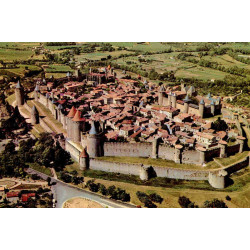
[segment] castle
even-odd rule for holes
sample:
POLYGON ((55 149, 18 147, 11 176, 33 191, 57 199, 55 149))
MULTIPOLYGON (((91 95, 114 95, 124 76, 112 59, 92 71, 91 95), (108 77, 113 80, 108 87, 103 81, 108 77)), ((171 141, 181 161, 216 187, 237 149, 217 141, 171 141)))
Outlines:
MULTIPOLYGON (((137 80, 125 79, 117 79, 114 70, 105 68, 103 72, 94 73, 90 70, 89 74, 80 76, 82 81, 79 81, 79 75, 75 76, 67 74, 66 78, 58 79, 56 84, 48 80, 38 82, 34 90, 34 97, 36 101, 42 104, 50 110, 55 119, 59 121, 67 132, 65 143, 65 149, 70 152, 72 158, 78 162, 81 170, 92 169, 105 171, 139 175, 142 180, 150 178, 150 172, 155 172, 156 176, 173 178, 197 180, 208 180, 212 186, 220 188, 225 187, 226 170, 222 171, 172 169, 167 167, 143 166, 136 164, 121 164, 110 162, 104 162, 97 159, 101 156, 122 156, 156 158, 173 160, 177 163, 195 164, 203 166, 206 162, 210 161, 215 157, 224 157, 243 151, 245 137, 237 136, 237 142, 230 147, 225 140, 229 134, 224 131, 214 131, 211 127, 211 123, 204 121, 203 117, 217 115, 221 110, 220 98, 213 98, 210 94, 206 97, 198 96, 194 88, 183 85, 171 88, 161 85, 159 88, 144 81, 146 92, 141 92, 137 80), (199 101, 198 105, 193 103, 194 99, 199 101)), ((21 106, 24 102, 23 91, 19 82, 16 89, 17 104, 21 106)), ((35 106, 31 113, 33 125, 39 122, 39 116, 35 106)))

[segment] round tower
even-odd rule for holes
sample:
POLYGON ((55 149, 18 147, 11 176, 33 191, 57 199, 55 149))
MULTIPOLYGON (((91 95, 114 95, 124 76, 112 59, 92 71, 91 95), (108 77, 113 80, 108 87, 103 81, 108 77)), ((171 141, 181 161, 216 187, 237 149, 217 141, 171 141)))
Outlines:
POLYGON ((70 111, 67 116, 67 136, 68 138, 72 138, 73 136, 73 125, 72 118, 75 116, 76 110, 74 106, 73 105, 70 111))
POLYGON ((63 117, 62 111, 63 113, 63 108, 62 104, 59 104, 57 107, 58 112, 58 116, 57 116, 59 123, 60 121, 63 125, 62 117, 63 117))
POLYGON ((84 170, 88 169, 89 165, 89 158, 85 148, 84 148, 79 157, 80 157, 79 160, 80 166, 80 170, 84 170))
POLYGON ((209 172, 209 176, 208 180, 211 186, 218 189, 222 189, 226 187, 226 178, 228 173, 226 172, 228 171, 226 171, 222 169, 222 170, 217 171, 213 171, 209 172))
POLYGON ((189 109, 189 103, 191 100, 189 98, 188 94, 187 94, 183 101, 184 101, 184 113, 188 113, 189 109))
POLYGON ((172 95, 171 91, 168 95, 168 106, 171 106, 171 95, 172 95))
POLYGON ((74 117, 73 118, 71 122, 72 122, 73 134, 73 141, 78 142, 82 141, 81 140, 81 123, 82 123, 84 119, 82 118, 81 117, 81 111, 79 110, 77 110, 74 117))
POLYGON ((38 111, 35 106, 33 106, 31 112, 31 124, 34 124, 32 125, 37 124, 39 123, 39 115, 38 111))
POLYGON ((98 135, 97 134, 94 122, 92 122, 91 128, 87 137, 87 151, 90 158, 94 158, 100 156, 100 139, 98 135))
POLYGON ((201 117, 202 119, 204 116, 204 112, 205 104, 203 99, 202 98, 199 104, 199 114, 201 117))
POLYGON ((19 80, 16 86, 15 91, 16 102, 17 106, 25 105, 24 104, 24 89, 20 82, 19 80))
POLYGON ((214 117, 215 113, 215 104, 213 99, 210 104, 211 109, 211 113, 214 117))
POLYGON ((139 171, 139 176, 141 180, 146 181, 149 179, 148 168, 146 167, 142 164, 139 171))
POLYGON ((34 95, 35 101, 38 101, 38 97, 39 93, 38 94, 39 90, 39 86, 37 83, 36 86, 34 90, 34 95))
POLYGON ((176 95, 174 92, 171 97, 171 99, 172 107, 176 108, 176 95))
POLYGON ((163 104, 163 93, 165 92, 165 88, 163 84, 162 84, 159 90, 158 97, 158 104, 162 106, 163 104))

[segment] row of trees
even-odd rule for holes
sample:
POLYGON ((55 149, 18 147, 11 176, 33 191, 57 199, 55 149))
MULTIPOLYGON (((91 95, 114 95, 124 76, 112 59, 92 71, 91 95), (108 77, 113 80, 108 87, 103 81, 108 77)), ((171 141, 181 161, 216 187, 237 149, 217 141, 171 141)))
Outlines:
POLYGON ((115 187, 114 185, 110 186, 107 189, 103 184, 97 183, 95 183, 95 180, 89 180, 86 184, 90 191, 95 192, 100 192, 102 195, 109 196, 111 199, 120 200, 124 202, 129 202, 130 200, 130 194, 125 191, 125 190, 115 187))
MULTIPOLYGON (((227 206, 224 201, 216 199, 214 199, 210 201, 208 200, 206 200, 203 205, 203 208, 227 208, 227 206)), ((179 205, 183 208, 198 208, 198 205, 195 205, 195 203, 190 201, 190 199, 184 196, 180 196, 178 200, 179 205)), ((227 201, 232 199, 228 196, 226 196, 227 201)))
POLYGON ((137 191, 136 194, 139 200, 143 203, 144 203, 144 206, 148 208, 155 208, 157 207, 155 203, 159 203, 161 204, 163 200, 163 198, 159 195, 155 193, 153 193, 149 195, 147 195, 147 194, 143 192, 137 191))

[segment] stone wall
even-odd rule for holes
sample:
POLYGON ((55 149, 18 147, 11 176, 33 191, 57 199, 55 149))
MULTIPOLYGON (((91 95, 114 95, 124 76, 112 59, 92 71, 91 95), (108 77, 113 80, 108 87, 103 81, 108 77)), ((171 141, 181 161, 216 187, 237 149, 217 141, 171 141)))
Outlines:
POLYGON ((230 166, 224 169, 229 173, 227 174, 229 174, 233 173, 243 168, 248 166, 249 164, 249 156, 245 158, 241 161, 237 163, 233 164, 230 166))
POLYGON ((196 150, 183 150, 182 155, 182 163, 191 164, 200 164, 200 152, 196 150))
POLYGON ((38 101, 46 107, 47 105, 47 98, 43 95, 40 93, 39 96, 38 101))
MULTIPOLYGON (((141 164, 121 163, 105 161, 103 161, 96 159, 90 159, 90 169, 95 170, 99 170, 107 172, 120 173, 122 174, 133 175, 139 176, 140 172, 141 164)), ((208 180, 208 177, 209 171, 197 170, 186 170, 174 168, 162 167, 152 166, 154 167, 152 167, 157 177, 164 177, 176 179, 193 180, 208 180)))
POLYGON ((69 140, 66 140, 65 143, 65 150, 69 152, 71 156, 75 161, 79 162, 80 150, 75 147, 75 146, 71 144, 69 140))
POLYGON ((43 119, 39 119, 39 123, 44 130, 49 133, 52 133, 53 131, 47 124, 43 119))
POLYGON ((205 161, 208 162, 212 160, 214 159, 212 158, 219 157, 220 155, 220 149, 221 151, 220 147, 217 147, 213 149, 209 149, 209 150, 205 152, 205 161))
POLYGON ((137 143, 117 142, 105 142, 104 145, 104 156, 120 156, 139 157, 151 157, 152 147, 151 143, 137 143))
POLYGON ((175 150, 175 148, 162 144, 161 143, 158 147, 158 157, 163 159, 174 160, 175 150))
POLYGON ((232 146, 228 146, 226 150, 227 156, 228 156, 238 153, 240 148, 240 144, 236 144, 232 146))

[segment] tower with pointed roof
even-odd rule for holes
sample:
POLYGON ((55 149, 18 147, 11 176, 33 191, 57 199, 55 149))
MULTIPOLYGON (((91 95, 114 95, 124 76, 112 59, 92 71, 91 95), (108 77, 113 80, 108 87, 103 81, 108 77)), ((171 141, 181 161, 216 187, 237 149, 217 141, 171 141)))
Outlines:
POLYGON ((38 111, 35 106, 33 106, 31 112, 31 124, 33 124, 34 125, 39 123, 39 115, 38 111))
POLYGON ((76 111, 75 107, 73 105, 67 116, 67 136, 68 138, 72 138, 73 136, 73 124, 72 119, 74 118, 76 111))
POLYGON ((15 91, 16 102, 17 106, 25 105, 24 104, 24 89, 20 82, 19 80, 16 86, 15 91))
POLYGON ((84 121, 84 118, 81 118, 81 111, 79 110, 77 110, 71 122, 72 122, 72 126, 73 134, 72 132, 73 141, 77 142, 81 142, 81 128, 84 121))
POLYGON ((176 108, 176 100, 177 98, 175 93, 174 92, 171 96, 171 106, 175 108, 176 108))
POLYGON ((188 113, 189 109, 189 104, 191 100, 189 98, 188 93, 184 99, 183 98, 184 104, 184 113, 188 113))
POLYGON ((163 104, 163 95, 165 94, 162 94, 166 91, 164 85, 162 84, 159 89, 158 96, 158 104, 162 106, 163 104))
POLYGON ((39 86, 37 83, 36 86, 34 90, 34 95, 35 101, 38 101, 38 96, 39 98, 38 94, 39 96, 39 86))
POLYGON ((101 156, 101 142, 100 137, 97 133, 95 125, 93 121, 92 120, 91 128, 87 137, 87 151, 90 158, 93 158, 101 156))
POLYGON ((79 157, 80 170, 84 170, 88 169, 89 165, 89 158, 85 148, 84 148, 79 157))
POLYGON ((201 117, 202 119, 204 116, 205 103, 203 99, 201 99, 201 101, 199 103, 199 114, 201 117))
POLYGON ((211 113, 214 117, 215 113, 215 103, 213 99, 210 104, 211 109, 211 113))

